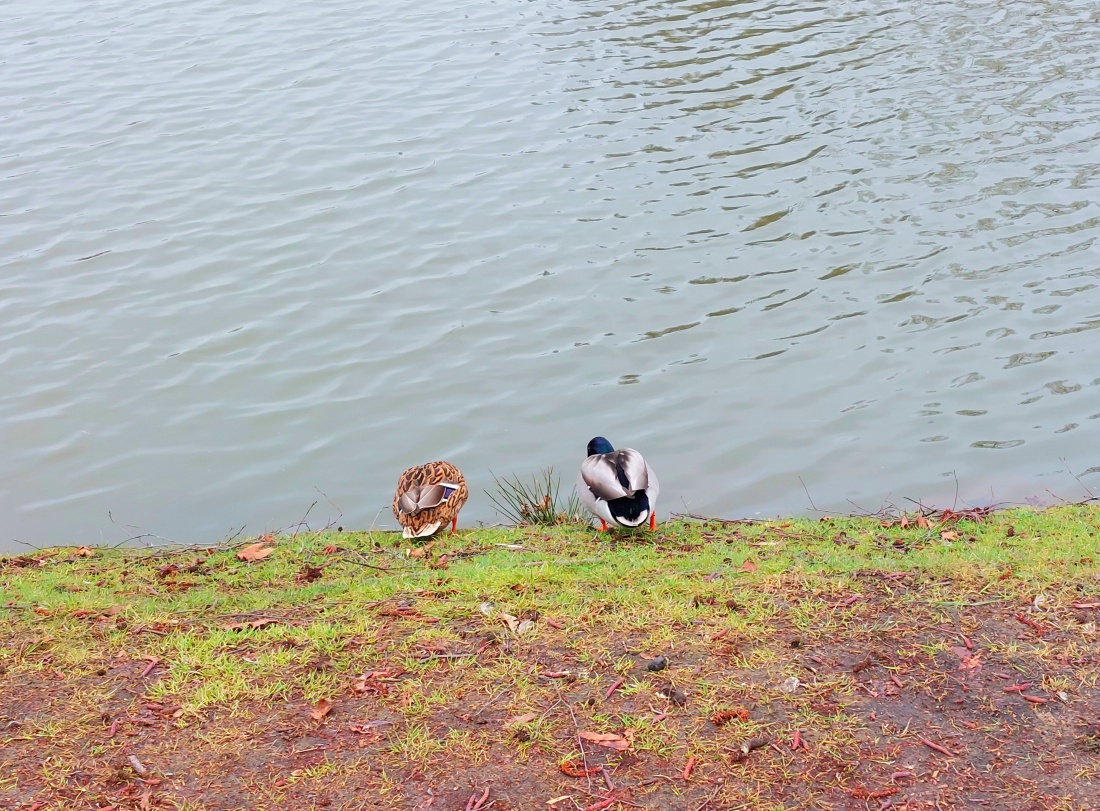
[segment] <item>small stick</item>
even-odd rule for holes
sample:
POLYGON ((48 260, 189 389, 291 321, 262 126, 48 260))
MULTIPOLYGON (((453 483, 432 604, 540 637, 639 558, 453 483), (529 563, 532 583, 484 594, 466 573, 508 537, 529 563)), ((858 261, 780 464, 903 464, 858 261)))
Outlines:
POLYGON ((556 621, 548 618, 543 621, 548 625, 559 630, 564 630, 564 626, 556 621))
POLYGON ((606 785, 609 791, 613 792, 615 788, 614 784, 606 767, 604 767, 600 770, 606 785))
POLYGON ((889 673, 889 677, 894 684, 899 688, 904 688, 904 684, 897 676, 897 675, 891 672, 889 673))
POLYGON ((800 730, 796 729, 793 734, 792 743, 791 741, 790 747, 792 750, 796 750, 800 748, 804 745, 801 737, 800 730))
POLYGON ((161 659, 153 658, 145 668, 142 672, 140 677, 143 678, 147 677, 151 672, 159 663, 161 659))
POLYGON ((108 732, 108 739, 112 738, 116 735, 119 723, 118 719, 113 719, 108 732))
POLYGON ((148 773, 146 767, 139 761, 137 757, 133 755, 129 755, 128 760, 135 772, 140 776, 144 776, 148 773))
POLYGON ((714 791, 699 805, 693 811, 700 811, 712 803, 724 786, 724 782, 720 779, 714 791))
POLYGON ((1036 696, 1029 695, 1021 693, 1021 696, 1024 700, 1034 704, 1044 704, 1049 702, 1049 699, 1036 696))
POLYGON ((625 678, 621 677, 614 682, 608 689, 605 695, 605 699, 609 699, 614 692, 625 682, 625 678))
POLYGON ((945 755, 954 757, 954 753, 948 749, 921 736, 917 737, 921 743, 930 748, 945 755))

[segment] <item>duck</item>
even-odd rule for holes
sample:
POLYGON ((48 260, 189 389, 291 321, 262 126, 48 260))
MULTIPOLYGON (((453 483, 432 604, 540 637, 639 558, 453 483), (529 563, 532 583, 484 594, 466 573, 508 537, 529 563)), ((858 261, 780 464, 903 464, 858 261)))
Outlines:
POLYGON ((587 445, 587 456, 582 463, 576 486, 580 499, 590 512, 600 520, 602 531, 607 531, 610 524, 626 527, 638 527, 648 522, 650 530, 656 528, 656 502, 659 491, 659 480, 640 452, 631 448, 616 450, 606 438, 597 435, 587 445))
POLYGON ((402 526, 404 538, 425 538, 434 534, 447 523, 451 523, 451 533, 456 531, 458 514, 470 495, 461 471, 454 465, 445 461, 435 461, 412 467, 403 472, 398 481, 392 507, 394 515, 402 526))

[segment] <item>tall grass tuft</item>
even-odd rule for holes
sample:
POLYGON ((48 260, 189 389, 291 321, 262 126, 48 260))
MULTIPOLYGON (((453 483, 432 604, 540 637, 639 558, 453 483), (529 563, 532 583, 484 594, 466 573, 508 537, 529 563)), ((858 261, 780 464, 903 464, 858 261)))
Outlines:
POLYGON ((497 494, 485 491, 499 511, 516 524, 553 525, 562 525, 588 522, 587 513, 574 489, 566 498, 561 495, 560 483, 551 466, 532 476, 530 483, 523 482, 518 476, 499 478, 493 474, 497 494))

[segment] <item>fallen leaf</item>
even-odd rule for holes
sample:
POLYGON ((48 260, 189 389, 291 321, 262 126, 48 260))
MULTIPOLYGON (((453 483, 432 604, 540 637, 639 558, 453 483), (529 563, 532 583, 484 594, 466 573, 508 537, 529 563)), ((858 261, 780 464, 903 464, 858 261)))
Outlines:
POLYGON ((931 523, 928 518, 922 515, 918 515, 916 518, 916 523, 919 527, 923 529, 927 529, 931 527, 931 523))
POLYGON ((435 545, 435 540, 422 547, 416 548, 406 548, 406 555, 415 558, 423 558, 428 554, 435 545))
POLYGON ((363 723, 350 723, 348 729, 352 732, 358 734, 378 734, 379 729, 383 727, 393 725, 393 721, 379 719, 363 723))
POLYGON ((329 544, 324 547, 322 551, 325 555, 330 555, 334 554, 339 551, 339 547, 335 545, 329 544))
POLYGON ((81 546, 74 552, 74 556, 79 557, 89 557, 95 554, 93 550, 86 546, 81 546))
POLYGON ((757 564, 750 559, 746 559, 740 568, 743 572, 750 573, 755 572, 758 568, 757 564))
POLYGON ((294 576, 294 581, 307 583, 318 579, 321 577, 325 567, 323 566, 313 566, 305 564, 301 570, 294 576))
POLYGON ((332 710, 334 705, 332 701, 325 698, 319 700, 310 714, 313 720, 320 721, 326 717, 332 710))
POLYGON ((264 542, 262 541, 245 547, 238 552, 236 557, 242 561, 251 562, 260 560, 271 554, 275 550, 271 547, 265 547, 264 542))
POLYGON ((530 619, 525 619, 521 620, 517 617, 507 613, 501 612, 500 616, 512 632, 518 636, 522 636, 530 632, 535 629, 536 623, 530 619))
POLYGON ((942 531, 940 534, 942 540, 949 541, 953 541, 958 540, 959 536, 957 532, 951 531, 942 531))
POLYGON ((538 717, 538 713, 529 713, 509 718, 504 721, 504 726, 508 727, 531 722, 538 717))
POLYGON ((600 733, 584 731, 578 731, 578 737, 582 739, 596 744, 619 751, 624 751, 629 748, 630 744, 623 736, 612 733, 600 733))

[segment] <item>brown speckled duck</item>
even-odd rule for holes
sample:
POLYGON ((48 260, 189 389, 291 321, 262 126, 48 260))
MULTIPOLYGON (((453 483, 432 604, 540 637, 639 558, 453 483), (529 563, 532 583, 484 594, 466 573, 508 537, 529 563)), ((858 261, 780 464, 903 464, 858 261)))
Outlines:
POLYGON ((458 513, 469 497, 467 485, 461 472, 453 465, 444 461, 436 461, 409 468, 399 478, 393 504, 394 515, 402 526, 404 538, 423 538, 433 535, 446 523, 450 523, 452 532, 456 530, 458 513))

